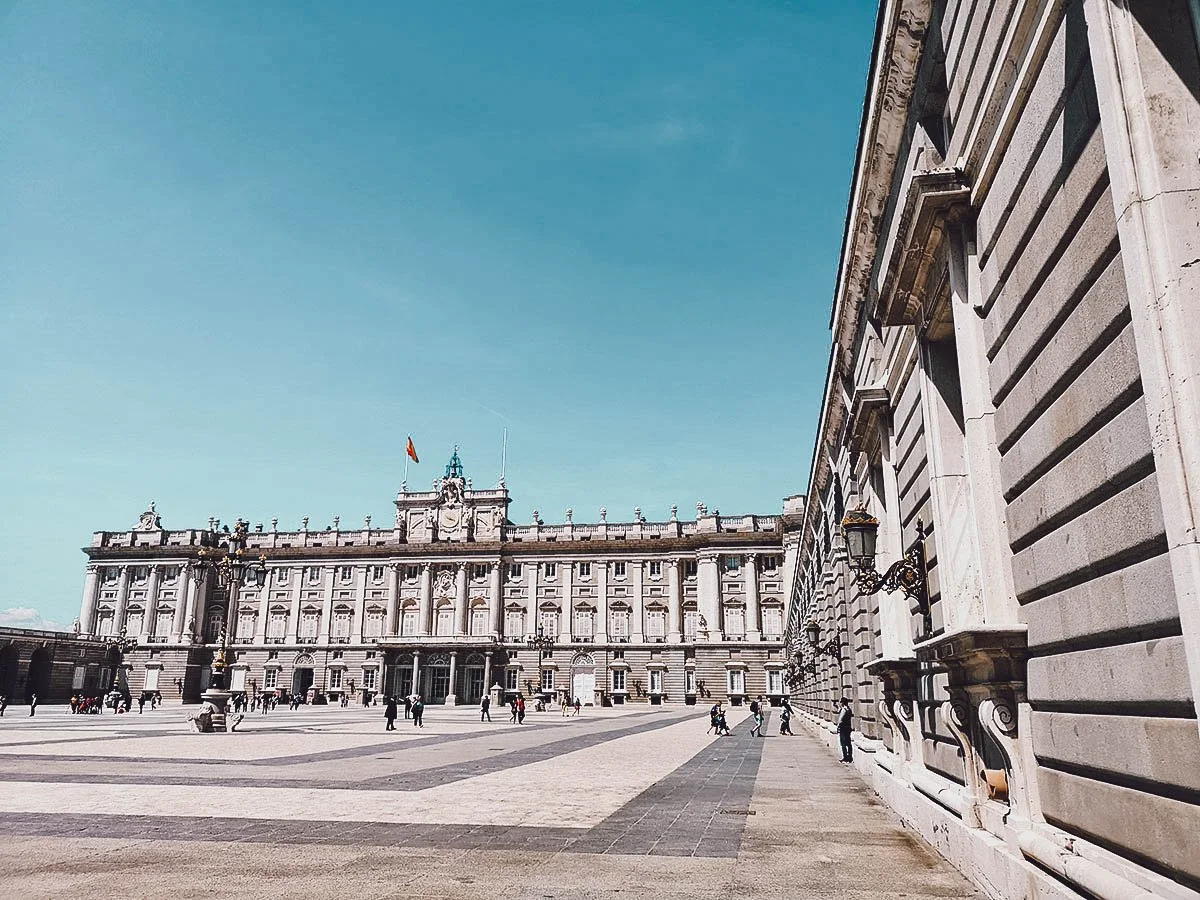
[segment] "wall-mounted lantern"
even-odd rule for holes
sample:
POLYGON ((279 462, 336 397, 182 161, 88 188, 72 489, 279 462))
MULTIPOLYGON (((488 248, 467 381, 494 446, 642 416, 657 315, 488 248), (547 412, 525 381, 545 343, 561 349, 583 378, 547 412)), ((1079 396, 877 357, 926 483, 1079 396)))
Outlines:
POLYGON ((881 575, 875 568, 875 554, 879 521, 862 507, 848 512, 841 523, 847 540, 847 548, 851 564, 855 571, 854 581, 862 593, 868 595, 884 590, 889 591, 902 590, 907 598, 916 603, 923 619, 924 635, 928 636, 932 629, 929 604, 925 550, 925 533, 923 523, 917 519, 917 538, 909 549, 881 575))

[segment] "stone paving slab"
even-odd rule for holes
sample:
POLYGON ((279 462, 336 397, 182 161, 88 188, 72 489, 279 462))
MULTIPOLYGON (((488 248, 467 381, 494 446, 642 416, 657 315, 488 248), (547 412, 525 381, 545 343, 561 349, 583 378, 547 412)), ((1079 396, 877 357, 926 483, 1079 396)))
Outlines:
MULTIPOLYGON (((740 709, 732 737, 707 736, 705 713, 693 709, 526 727, 518 732, 471 734, 466 712, 435 736, 391 745, 394 751, 364 756, 353 746, 321 764, 303 761, 319 743, 325 723, 377 742, 379 722, 323 712, 279 722, 296 750, 284 765, 160 766, 188 785, 121 782, 117 776, 152 775, 161 758, 108 762, 87 779, 55 784, 45 780, 15 781, 10 772, 72 765, 53 755, 0 757, 0 896, 27 898, 98 897, 294 897, 607 898, 880 897, 979 897, 963 879, 876 803, 860 779, 809 736, 754 738, 740 709), (329 764, 344 768, 348 779, 373 789, 353 791, 355 804, 372 797, 392 806, 441 792, 424 821, 391 821, 377 812, 346 822, 343 810, 312 819, 263 807, 257 796, 281 768, 311 774, 329 764), (414 791, 384 787, 396 757, 405 755, 405 777, 432 785, 414 791), (202 791, 203 777, 234 771, 245 785, 212 780, 210 800, 156 790, 202 791), (517 825, 471 821, 489 804, 517 825), (456 763, 467 768, 460 778, 445 778, 456 763), (488 771, 475 775, 469 767, 480 760, 488 771)), ((335 792, 293 787, 283 791, 315 808, 335 792)), ((86 726, 69 756, 85 750, 86 726)), ((146 734, 160 734, 160 724, 145 720, 146 734)))

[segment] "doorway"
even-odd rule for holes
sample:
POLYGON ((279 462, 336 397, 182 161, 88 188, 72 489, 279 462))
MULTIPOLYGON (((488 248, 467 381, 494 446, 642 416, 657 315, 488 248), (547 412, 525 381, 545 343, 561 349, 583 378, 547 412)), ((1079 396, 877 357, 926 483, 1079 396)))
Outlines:
POLYGON ((294 670, 292 682, 292 693, 295 695, 306 696, 309 689, 314 684, 314 670, 310 667, 299 667, 294 670))
POLYGON ((595 667, 593 658, 588 654, 581 653, 576 655, 572 662, 571 677, 571 701, 578 699, 582 705, 595 705, 595 667))

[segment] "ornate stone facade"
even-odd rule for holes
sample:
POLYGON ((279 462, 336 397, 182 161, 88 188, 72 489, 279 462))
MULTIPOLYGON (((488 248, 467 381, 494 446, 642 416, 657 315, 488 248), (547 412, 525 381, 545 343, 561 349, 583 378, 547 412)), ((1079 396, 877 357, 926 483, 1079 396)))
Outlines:
POLYGON ((787 530, 799 560, 787 640, 804 678, 796 694, 817 728, 831 721, 835 699, 851 697, 859 730, 857 764, 885 801, 994 897, 1196 897, 1200 884, 1200 733, 1196 726, 1200 685, 1200 410, 1196 390, 1200 345, 1200 174, 1195 147, 1200 108, 1199 6, 1185 2, 1074 0, 1063 2, 889 0, 882 5, 834 307, 834 343, 806 506, 787 530), (921 542, 929 588, 913 602, 857 573, 840 524, 859 506, 879 522, 878 571, 921 542))
MULTIPOLYGON (((248 552, 266 556, 267 576, 242 586, 229 619, 237 660, 230 674, 234 690, 318 691, 326 696, 421 693, 432 703, 475 703, 496 684, 508 694, 578 696, 584 704, 608 702, 686 703, 785 694, 782 630, 790 586, 780 516, 722 516, 699 505, 697 520, 648 522, 638 508, 632 521, 613 523, 602 509, 598 523, 579 524, 569 509, 564 524, 546 525, 536 511, 527 526, 510 522, 508 488, 477 490, 464 475, 457 453, 430 491, 399 492, 393 528, 344 528, 339 519, 323 530, 280 531, 277 520, 249 531, 248 552), (554 641, 550 649, 532 649, 528 639, 537 634, 554 641)), ((91 545, 80 620, 83 632, 103 636, 123 631, 140 642, 129 656, 130 687, 197 699, 226 621, 227 596, 209 578, 197 583, 192 567, 201 549, 219 547, 224 529, 218 520, 201 529, 165 530, 152 506, 131 532, 96 532, 91 545)))

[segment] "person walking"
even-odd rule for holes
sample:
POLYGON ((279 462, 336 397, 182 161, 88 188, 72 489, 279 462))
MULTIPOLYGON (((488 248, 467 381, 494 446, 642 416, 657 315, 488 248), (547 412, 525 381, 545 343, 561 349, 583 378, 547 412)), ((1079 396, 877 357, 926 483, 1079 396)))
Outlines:
POLYGON ((403 699, 404 709, 404 716, 406 720, 411 718, 412 713, 413 699, 413 695, 405 695, 403 699))
POLYGON ((8 700, 6 695, 0 693, 0 717, 3 717, 4 712, 8 705, 8 700))
POLYGON ((490 711, 490 697, 486 694, 481 698, 480 708, 481 722, 486 721, 491 722, 490 711))
POLYGON ((386 731, 395 730, 395 723, 398 713, 398 707, 394 697, 389 696, 385 707, 386 731))
POLYGON ((511 713, 510 718, 510 724, 517 724, 518 711, 518 707, 516 698, 513 698, 509 704, 511 713))
POLYGON ((844 697, 841 701, 841 705, 836 718, 836 725, 840 743, 843 763, 851 763, 853 759, 853 751, 851 739, 852 733, 852 713, 849 699, 844 697))
POLYGON ((756 702, 752 704, 752 718, 754 723, 749 734, 763 737, 762 729, 764 722, 764 717, 761 706, 756 702))
POLYGON ((35 692, 31 695, 30 706, 30 717, 34 716, 38 702, 38 696, 35 692))
POLYGON ((526 711, 526 705, 523 696, 518 696, 516 708, 517 712, 517 724, 523 724, 526 711))
POLYGON ((572 716, 576 716, 579 714, 582 705, 579 697, 575 697, 573 710, 572 716))
POLYGON ((790 728, 791 709, 789 705, 785 703, 780 710, 780 735, 791 735, 793 734, 790 728))
POLYGON ((422 718, 425 705, 420 695, 416 695, 411 709, 414 725, 414 727, 423 727, 423 723, 422 718))

